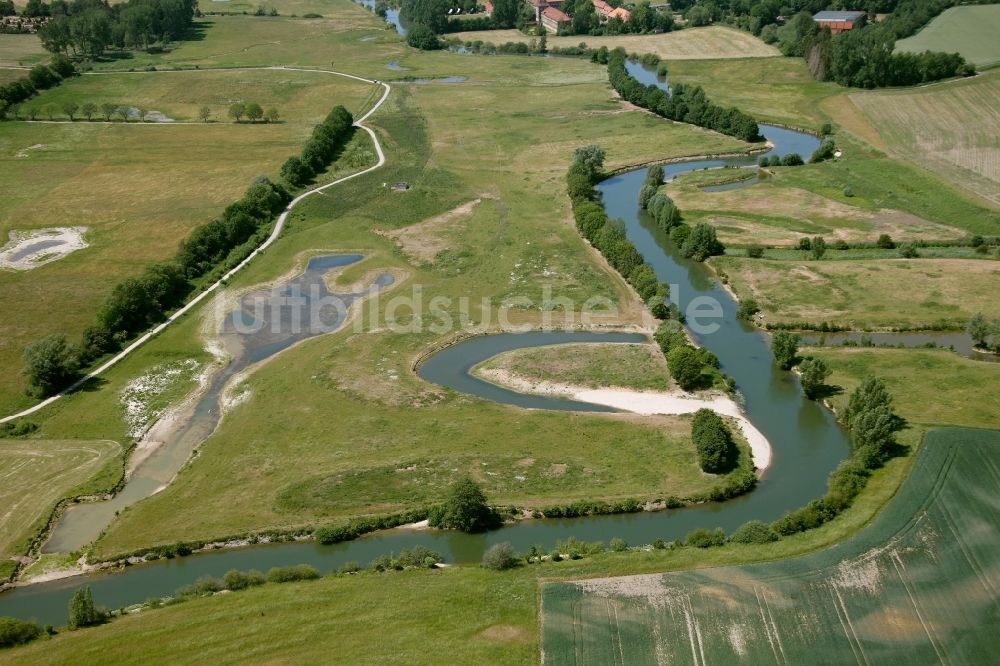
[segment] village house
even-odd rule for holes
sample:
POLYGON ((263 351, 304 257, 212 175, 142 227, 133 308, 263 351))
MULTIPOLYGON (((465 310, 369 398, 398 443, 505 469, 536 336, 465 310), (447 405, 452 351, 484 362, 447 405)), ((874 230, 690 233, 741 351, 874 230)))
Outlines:
POLYGON ((814 21, 822 27, 826 27, 830 29, 831 33, 835 35, 863 25, 867 16, 865 12, 861 11, 821 11, 813 16, 814 21))
POLYGON ((547 6, 541 13, 541 23, 548 32, 557 33, 561 27, 568 26, 572 21, 571 17, 560 10, 553 6, 547 6))
POLYGON ((632 16, 629 11, 621 7, 615 8, 603 0, 592 0, 596 13, 602 23, 610 20, 614 18, 618 18, 623 22, 628 22, 632 16))
POLYGON ((542 22, 542 16, 545 9, 550 7, 559 10, 561 14, 566 15, 560 11, 564 0, 528 0, 535 14, 535 22, 542 22))

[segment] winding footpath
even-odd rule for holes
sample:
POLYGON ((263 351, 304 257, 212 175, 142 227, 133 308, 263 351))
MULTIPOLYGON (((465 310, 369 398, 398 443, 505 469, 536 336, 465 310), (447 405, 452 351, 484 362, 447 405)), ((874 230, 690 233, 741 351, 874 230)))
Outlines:
MULTIPOLYGON (((96 369, 90 372, 71 386, 27 409, 0 419, 0 424, 30 415, 46 407, 105 372, 195 307, 252 261, 256 256, 264 251, 278 239, 283 229, 286 219, 295 206, 308 197, 344 182, 373 171, 383 166, 386 161, 384 152, 375 132, 362 123, 378 110, 387 99, 391 91, 391 86, 386 83, 332 70, 326 70, 277 66, 266 69, 312 72, 318 72, 345 77, 383 87, 383 93, 376 103, 363 115, 354 122, 354 126, 367 132, 371 138, 378 157, 377 163, 365 169, 306 191, 294 198, 280 214, 269 237, 240 263, 157 326, 135 340, 127 347, 96 369)), ((205 71, 203 70, 177 70, 181 71, 205 71)))

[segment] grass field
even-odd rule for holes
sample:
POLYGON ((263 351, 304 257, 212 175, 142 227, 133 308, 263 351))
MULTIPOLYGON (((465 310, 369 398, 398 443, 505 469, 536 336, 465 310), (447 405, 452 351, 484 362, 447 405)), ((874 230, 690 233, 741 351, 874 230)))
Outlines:
POLYGON ((35 35, 0 34, 0 65, 5 67, 28 66, 47 60, 50 54, 42 48, 39 38, 35 35))
POLYGON ((731 287, 741 299, 751 296, 757 300, 767 322, 834 322, 854 328, 911 326, 919 328, 946 321, 961 329, 975 311, 982 311, 994 316, 1000 315, 994 294, 1000 287, 1000 263, 993 261, 954 259, 888 259, 877 261, 780 261, 719 256, 711 261, 727 276, 731 287), (969 284, 981 285, 981 289, 969 290, 969 284), (900 299, 902 293, 912 294, 912 298, 900 299))
MULTIPOLYGON (((621 47, 630 53, 652 53, 669 60, 742 58, 770 57, 779 55, 779 51, 745 32, 719 26, 681 30, 657 35, 577 36, 547 36, 548 49, 574 47, 584 41, 590 49, 605 46, 609 49, 621 47)), ((529 43, 534 38, 512 28, 508 30, 461 32, 449 36, 464 41, 480 41, 501 44, 508 42, 529 43)))
POLYGON ((935 18, 915 35, 898 41, 895 50, 918 53, 929 50, 951 53, 958 52, 969 61, 980 67, 986 67, 1000 63, 1000 40, 996 39, 1000 31, 1000 5, 993 5, 950 7, 935 18))
POLYGON ((855 205, 855 197, 836 197, 809 190, 786 182, 789 176, 794 177, 797 170, 812 170, 819 174, 828 169, 825 165, 771 169, 774 175, 752 186, 722 191, 705 191, 701 188, 715 180, 736 176, 731 170, 713 170, 681 176, 664 188, 681 210, 688 223, 707 221, 715 226, 721 240, 727 244, 797 245, 801 237, 824 236, 831 244, 835 239, 850 242, 874 242, 880 234, 887 233, 896 241, 917 240, 952 240, 966 235, 959 229, 943 225, 904 211, 855 205))
POLYGON ((670 386, 670 375, 663 355, 659 349, 652 345, 621 345, 570 344, 551 347, 522 349, 504 353, 478 366, 477 370, 504 370, 527 380, 557 383, 591 388, 620 387, 641 390, 668 390, 670 386))
MULTIPOLYGON (((867 118, 893 152, 917 164, 921 164, 950 181, 1000 206, 1000 85, 1000 71, 991 71, 972 79, 908 91, 858 92, 849 94, 849 99, 867 118)), ((957 10, 993 9, 1000 21, 1000 4, 989 7, 962 7, 957 10)))
POLYGON ((910 423, 928 426, 953 425, 1000 429, 1000 395, 991 388, 1000 386, 1000 364, 973 360, 946 350, 917 349, 806 348, 799 353, 821 357, 834 372, 826 383, 842 387, 843 392, 830 398, 830 402, 839 413, 846 408, 848 396, 866 375, 874 375, 883 379, 893 396, 897 412, 910 423))
MULTIPOLYGON (((241 94, 285 110, 286 122, 255 126, 218 123, 199 125, 71 123, 55 124, 12 122, 0 124, 0 160, 8 185, 0 195, 0 235, 5 241, 10 231, 62 226, 86 226, 89 247, 31 271, 0 272, 0 308, 11 314, 0 323, 0 404, 5 414, 28 402, 23 392, 21 352, 28 343, 50 332, 62 332, 74 338, 93 321, 94 313, 114 284, 124 277, 139 273, 148 263, 171 257, 181 239, 196 225, 209 221, 240 196, 252 178, 263 173, 276 179, 282 161, 300 150, 314 124, 338 102, 358 113, 368 104, 371 86, 326 74, 256 71, 232 73, 228 85, 214 72, 82 76, 39 97, 37 103, 58 105, 63 99, 106 101, 140 104, 182 117, 206 102, 223 118, 222 95, 241 94), (22 158, 15 155, 20 149, 41 144, 22 158)), ((375 159, 368 139, 360 134, 341 160, 349 171, 375 159)))
POLYGON ((847 542, 808 557, 772 563, 680 573, 547 584, 542 589, 542 660, 544 664, 687 663, 769 662, 886 663, 904 655, 911 661, 969 663, 988 661, 996 640, 990 628, 999 598, 994 581, 1000 570, 994 516, 1000 505, 992 491, 1000 481, 997 459, 1000 433, 961 429, 940 429, 929 434, 913 471, 895 498, 871 526, 847 542))
POLYGON ((65 497, 107 490, 116 483, 121 473, 120 457, 122 449, 118 443, 110 441, 10 439, 0 441, 0 504, 3 508, 0 518, 0 569, 9 557, 23 555, 40 528, 47 520, 56 503, 65 497))

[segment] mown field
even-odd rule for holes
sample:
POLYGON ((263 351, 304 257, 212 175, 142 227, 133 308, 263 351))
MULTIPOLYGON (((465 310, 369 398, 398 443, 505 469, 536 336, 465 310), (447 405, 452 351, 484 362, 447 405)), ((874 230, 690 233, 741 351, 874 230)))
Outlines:
MULTIPOLYGON (((848 98, 866 117, 893 152, 1000 206, 1000 84, 1000 71, 991 71, 971 79, 914 90, 851 93, 848 98)), ((988 9, 984 7, 963 7, 959 10, 988 9)), ((1000 5, 991 7, 1000 18, 1000 5)))
POLYGON ((42 47, 40 41, 36 35, 24 35, 0 34, 0 66, 7 67, 30 66, 48 59, 49 55, 42 47))
POLYGON ((118 443, 107 440, 66 440, 6 439, 0 441, 0 505, 4 508, 0 516, 0 578, 9 575, 8 566, 13 563, 7 558, 22 555, 48 517, 58 501, 67 496, 91 493, 107 489, 114 485, 121 473, 120 457, 123 450, 118 443))
POLYGON ((501 370, 530 381, 548 382, 593 388, 610 387, 620 387, 641 390, 668 390, 671 385, 671 378, 662 352, 655 345, 624 345, 569 344, 547 347, 516 350, 502 354, 479 365, 475 371, 501 370))
POLYGON ((935 18, 915 35, 898 41, 895 46, 895 50, 919 53, 927 50, 951 53, 958 52, 969 61, 980 67, 986 67, 1000 63, 1000 43, 996 37, 1000 32, 1000 5, 991 5, 950 7, 935 18))
POLYGON ((963 429, 939 429, 928 434, 920 457, 896 497, 868 528, 849 541, 808 557, 772 563, 691 572, 546 584, 542 589, 542 662, 548 664, 679 663, 771 662, 884 663, 900 659, 917 662, 985 663, 996 646, 991 628, 999 598, 994 581, 1000 570, 994 517, 1000 506, 992 490, 1000 483, 1000 433, 963 429))
MULTIPOLYGON (((547 36, 548 48, 559 48, 574 47, 583 42, 592 49, 606 46, 609 50, 621 47, 630 53, 654 53, 662 58, 672 60, 770 57, 779 55, 779 51, 746 32, 719 26, 681 30, 655 35, 627 35, 605 36, 580 35, 570 36, 547 36)), ((460 32, 449 36, 464 41, 480 41, 501 44, 509 42, 529 43, 533 38, 517 30, 504 30, 460 32)))
POLYGON ((727 276, 729 284, 740 299, 754 297, 761 308, 766 322, 828 322, 859 329, 869 327, 928 327, 940 323, 949 323, 961 329, 972 315, 980 310, 993 316, 1000 314, 994 294, 1000 287, 1000 263, 990 260, 962 259, 904 259, 821 261, 789 261, 727 257, 712 258, 712 263, 727 276), (912 298, 900 299, 902 293, 912 294, 912 298))
MULTIPOLYGON (((338 102, 358 113, 368 104, 372 86, 318 73, 235 72, 228 88, 215 73, 190 72, 80 77, 29 102, 56 105, 67 99, 131 103, 182 115, 204 103, 214 106, 216 116, 224 116, 221 95, 252 94, 265 108, 272 104, 287 109, 287 121, 275 124, 130 124, 6 122, 0 125, 0 163, 8 184, 0 194, 0 235, 5 241, 11 231, 63 226, 85 226, 88 246, 60 260, 29 271, 0 272, 0 308, 11 314, 0 323, 0 404, 5 415, 31 402, 23 393, 22 353, 27 344, 50 332, 61 332, 74 339, 91 323, 98 308, 117 281, 141 272, 148 263, 169 258, 194 226, 209 221, 240 196, 253 177, 264 174, 276 179, 282 161, 300 150, 315 123, 338 102), (17 151, 39 145, 20 158, 17 151)), ((350 171, 375 160, 369 139, 359 134, 343 156, 344 166, 350 171)))

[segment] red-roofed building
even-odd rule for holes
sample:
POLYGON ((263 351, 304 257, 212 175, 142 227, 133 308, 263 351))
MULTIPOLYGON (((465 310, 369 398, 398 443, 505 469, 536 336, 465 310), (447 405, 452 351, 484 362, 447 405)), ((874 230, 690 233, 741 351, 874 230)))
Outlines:
POLYGON ((483 3, 484 12, 486 16, 492 16, 493 11, 494 7, 493 3, 489 0, 484 0, 483 3))
POLYGON ((560 10, 552 6, 548 6, 541 11, 541 23, 548 32, 557 33, 561 27, 569 25, 572 21, 571 17, 560 10))
POLYGON ((623 22, 623 23, 627 23, 631 17, 631 13, 627 10, 621 7, 614 9, 609 15, 608 20, 612 19, 617 18, 623 22))
POLYGON ((617 18, 624 22, 628 22, 632 16, 629 11, 621 7, 615 8, 603 0, 592 0, 592 4, 594 5, 595 11, 601 22, 607 22, 613 18, 617 18))

